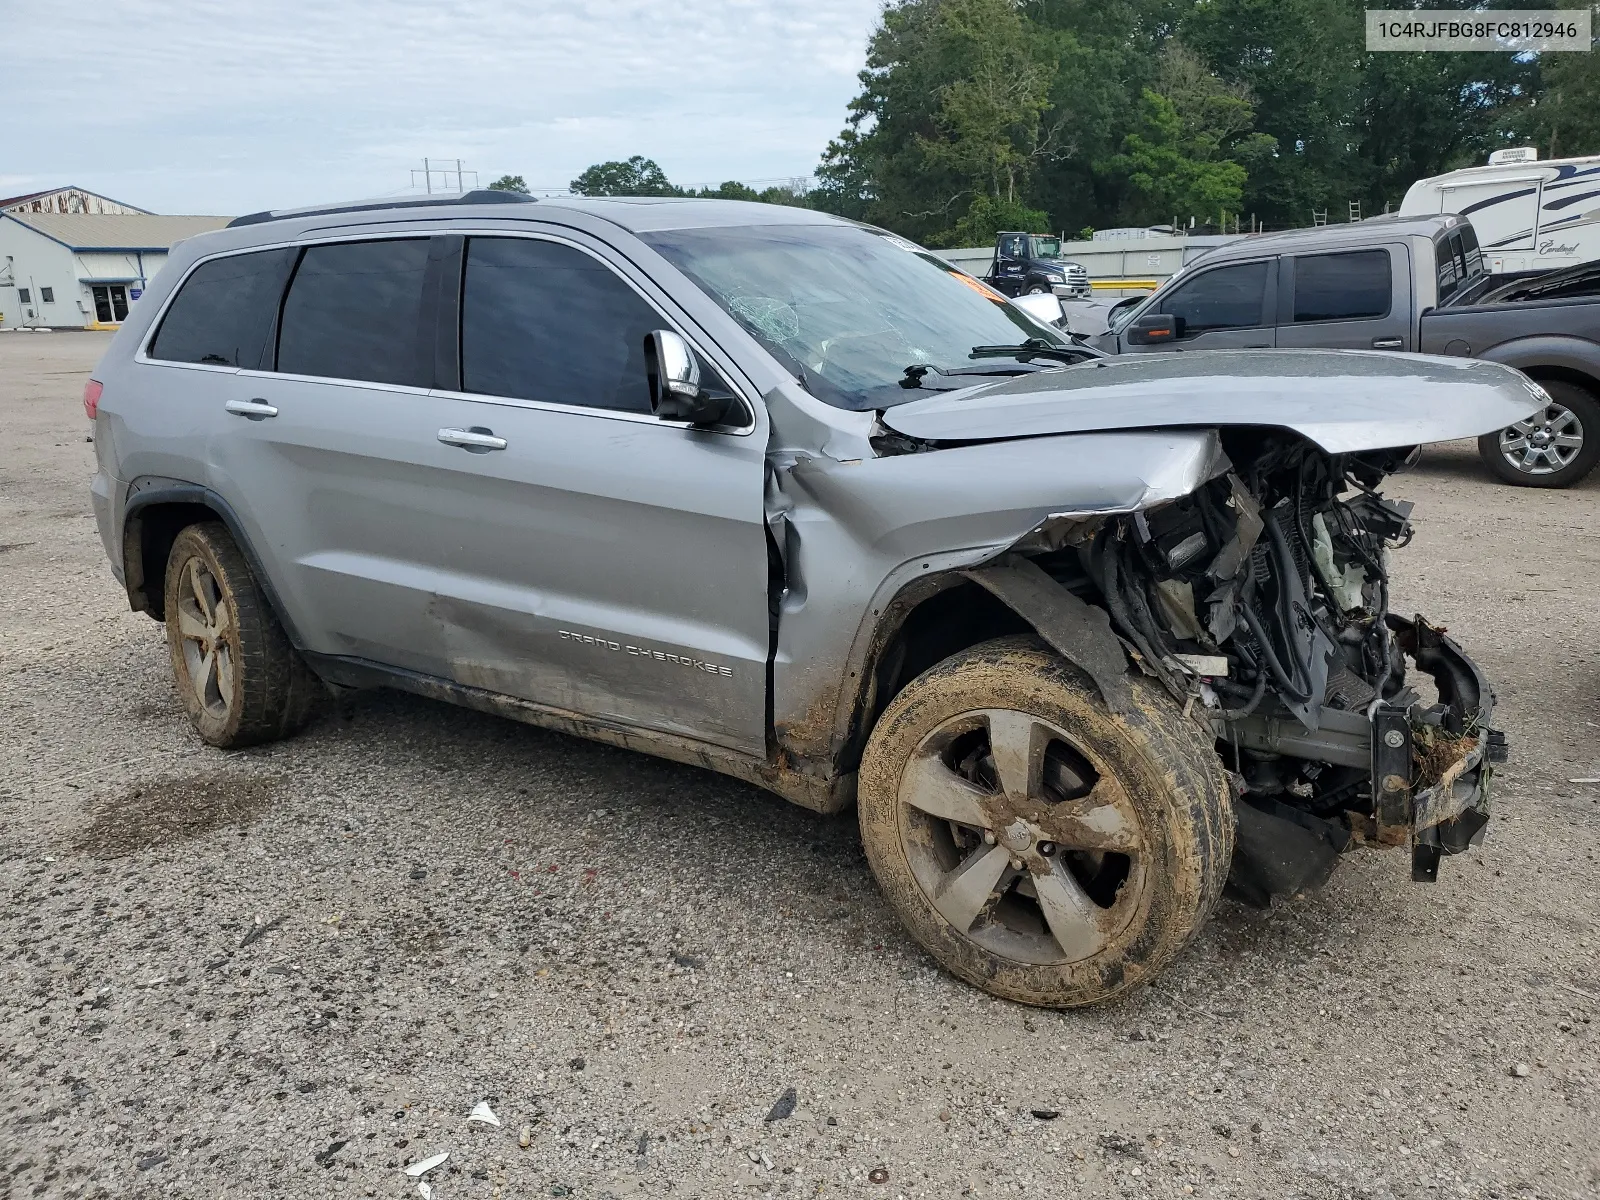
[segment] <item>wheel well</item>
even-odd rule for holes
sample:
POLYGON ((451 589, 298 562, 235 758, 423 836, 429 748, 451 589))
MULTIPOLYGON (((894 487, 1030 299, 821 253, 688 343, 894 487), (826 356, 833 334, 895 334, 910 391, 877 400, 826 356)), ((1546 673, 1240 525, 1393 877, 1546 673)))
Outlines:
POLYGON ((1600 399, 1600 385, 1594 377, 1573 368, 1558 366, 1531 366, 1522 369, 1527 376, 1536 381, 1558 381, 1567 383, 1582 389, 1590 395, 1600 399))
POLYGON ((204 504, 191 502, 154 503, 138 510, 126 521, 123 542, 123 565, 130 608, 136 612, 145 612, 157 620, 164 620, 164 584, 166 565, 173 543, 182 529, 197 523, 221 520, 221 514, 204 504))
POLYGON ((1033 631, 1026 621, 983 587, 963 579, 953 583, 949 578, 920 581, 900 594, 886 609, 864 672, 864 682, 853 715, 848 736, 835 765, 839 772, 856 770, 868 736, 885 708, 918 675, 960 651, 994 638, 1033 631))

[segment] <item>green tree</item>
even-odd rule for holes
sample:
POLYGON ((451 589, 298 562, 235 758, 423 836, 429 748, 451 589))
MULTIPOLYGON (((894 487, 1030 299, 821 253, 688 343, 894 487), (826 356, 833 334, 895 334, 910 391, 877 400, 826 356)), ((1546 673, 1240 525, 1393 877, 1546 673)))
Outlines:
POLYGON ((1203 221, 1239 212, 1248 173, 1246 163, 1260 163, 1277 149, 1271 136, 1252 132, 1255 110, 1247 88, 1222 82, 1190 49, 1170 41, 1162 52, 1154 85, 1142 90, 1133 129, 1124 138, 1121 152, 1097 163, 1097 170, 1125 178, 1129 194, 1122 218, 1138 224, 1195 217, 1203 221))
MULTIPOLYGON (((1519 122, 1514 126, 1515 140, 1534 143, 1544 158, 1567 157, 1600 154, 1600 55, 1592 51, 1588 53, 1554 53, 1542 56, 1540 71, 1545 87, 1543 96, 1526 107, 1519 122)), ((1600 28, 1600 16, 1593 22, 1600 28)))
POLYGON ((827 209, 870 219, 926 241, 947 242, 961 221, 965 230, 986 225, 995 211, 989 200, 1027 206, 1039 168, 1062 149, 1063 115, 1050 112, 1049 91, 1056 69, 1049 40, 1039 38, 1014 0, 903 0, 886 9, 868 47, 867 65, 859 76, 863 91, 849 105, 847 126, 823 155, 814 203, 827 209))
POLYGON ((674 196, 683 194, 682 190, 671 184, 660 166, 652 160, 636 155, 625 161, 610 161, 592 165, 569 184, 570 190, 578 195, 591 196, 674 196))
POLYGON ((757 201, 761 199, 760 193, 743 183, 731 180, 724 182, 715 189, 703 189, 695 194, 703 198, 710 198, 749 201, 757 201))
POLYGON ((487 185, 490 190, 515 192, 525 194, 529 194, 529 189, 522 175, 511 175, 507 174, 487 185))

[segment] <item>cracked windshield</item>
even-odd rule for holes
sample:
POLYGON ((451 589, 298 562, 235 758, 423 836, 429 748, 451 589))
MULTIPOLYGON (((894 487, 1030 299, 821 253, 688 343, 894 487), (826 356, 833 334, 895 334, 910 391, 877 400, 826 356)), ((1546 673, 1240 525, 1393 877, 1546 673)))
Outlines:
POLYGON ((646 241, 693 280, 787 366, 814 395, 833 406, 857 411, 890 407, 934 390, 979 384, 989 375, 1020 373, 1062 361, 1025 362, 1041 350, 1065 346, 1063 339, 1010 305, 995 292, 903 239, 858 227, 818 225, 676 230, 643 235, 646 241))

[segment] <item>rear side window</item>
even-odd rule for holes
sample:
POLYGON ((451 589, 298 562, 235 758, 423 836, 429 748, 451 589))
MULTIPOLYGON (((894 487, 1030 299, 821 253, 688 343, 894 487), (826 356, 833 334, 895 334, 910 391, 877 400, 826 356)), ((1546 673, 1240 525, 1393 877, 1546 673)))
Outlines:
POLYGON ((1294 322, 1306 322, 1383 317, 1389 312, 1391 297, 1390 257, 1386 250, 1378 249, 1345 253, 1297 257, 1294 266, 1294 322))
MULTIPOLYGON (((1438 295, 1441 302, 1454 294, 1456 290, 1467 282, 1470 274, 1478 273, 1469 271, 1459 231, 1439 237, 1435 243, 1438 262, 1438 295)), ((1481 272, 1481 255, 1474 254, 1474 258, 1479 260, 1478 268, 1481 272)))
POLYGON ((1259 261, 1214 269, 1199 275, 1178 289, 1162 304, 1161 312, 1184 319, 1187 334, 1219 329, 1256 327, 1262 324, 1268 274, 1268 262, 1259 261))
POLYGON ((283 288, 296 251, 287 248, 226 256, 202 263, 188 276, 165 314, 148 353, 151 358, 171 362, 194 363, 257 369, 263 362, 283 288))
POLYGON ((602 409, 648 413, 649 404, 643 347, 648 332, 668 326, 658 312, 602 262, 575 248, 557 243, 521 238, 472 238, 468 243, 462 305, 462 375, 464 391, 602 409))
POLYGON ((432 370, 426 369, 419 326, 428 253, 427 239, 408 239, 307 246, 284 301, 278 345, 277 370, 284 373, 426 387, 432 370))

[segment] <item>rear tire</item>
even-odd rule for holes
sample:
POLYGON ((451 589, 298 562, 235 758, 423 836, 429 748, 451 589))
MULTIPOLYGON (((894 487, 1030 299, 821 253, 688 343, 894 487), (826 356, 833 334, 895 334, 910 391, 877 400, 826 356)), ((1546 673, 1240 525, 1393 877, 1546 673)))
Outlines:
POLYGON ((1482 435, 1478 440, 1480 456, 1499 479, 1516 486, 1543 488, 1567 488, 1583 480, 1600 461, 1600 403, 1590 391, 1566 381, 1540 381, 1554 402, 1545 411, 1513 427, 1482 435))
POLYGON ((1035 1006, 1072 1007, 1107 1001, 1153 978, 1196 935, 1220 898, 1231 862, 1235 825, 1230 790, 1210 733, 1185 716, 1164 690, 1132 678, 1133 710, 1113 716, 1088 678, 1032 638, 999 638, 949 658, 913 681, 889 705, 870 737, 859 772, 859 814, 865 850, 882 890, 914 939, 953 974, 996 995, 1035 1006))
POLYGON ((225 524, 211 522, 184 527, 175 540, 168 558, 164 594, 164 611, 170 657, 178 694, 198 734, 209 744, 224 748, 238 748, 287 737, 302 727, 310 714, 320 684, 290 643, 225 524))

